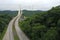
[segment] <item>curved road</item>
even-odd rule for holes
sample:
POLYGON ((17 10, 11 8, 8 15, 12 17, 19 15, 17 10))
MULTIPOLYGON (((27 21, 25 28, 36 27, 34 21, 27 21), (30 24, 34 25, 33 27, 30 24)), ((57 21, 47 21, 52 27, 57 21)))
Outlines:
POLYGON ((3 40, 14 40, 13 33, 12 29, 13 25, 14 22, 17 17, 17 16, 11 20, 9 24, 6 32, 3 38, 3 40))
POLYGON ((18 36, 20 40, 29 40, 27 37, 22 31, 19 27, 18 24, 18 22, 22 14, 20 10, 19 9, 18 15, 14 18, 11 20, 9 24, 6 32, 3 38, 3 40, 14 40, 13 32, 12 28, 15 21, 15 28, 18 36))
POLYGON ((22 11, 19 11, 17 20, 15 22, 15 28, 18 36, 20 40, 30 40, 28 38, 23 32, 20 28, 18 24, 18 22, 22 14, 22 11))

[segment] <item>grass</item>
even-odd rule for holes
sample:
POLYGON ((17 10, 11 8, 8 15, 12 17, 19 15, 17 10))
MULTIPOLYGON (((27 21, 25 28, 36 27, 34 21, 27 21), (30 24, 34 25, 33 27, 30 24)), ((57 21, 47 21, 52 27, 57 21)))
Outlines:
POLYGON ((14 40, 19 40, 19 38, 17 34, 14 26, 13 25, 13 30, 14 40))
POLYGON ((13 29, 14 40, 20 40, 15 29, 15 25, 14 27, 15 22, 14 20, 13 26, 12 30, 13 29))

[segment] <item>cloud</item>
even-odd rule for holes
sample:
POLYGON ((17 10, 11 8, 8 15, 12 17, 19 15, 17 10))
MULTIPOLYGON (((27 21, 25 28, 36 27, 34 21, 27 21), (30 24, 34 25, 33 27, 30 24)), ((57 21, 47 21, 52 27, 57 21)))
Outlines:
POLYGON ((60 5, 60 0, 0 0, 0 9, 6 9, 15 10, 19 8, 20 7, 23 9, 30 9, 33 10, 31 9, 38 10, 47 10, 54 6, 60 5))

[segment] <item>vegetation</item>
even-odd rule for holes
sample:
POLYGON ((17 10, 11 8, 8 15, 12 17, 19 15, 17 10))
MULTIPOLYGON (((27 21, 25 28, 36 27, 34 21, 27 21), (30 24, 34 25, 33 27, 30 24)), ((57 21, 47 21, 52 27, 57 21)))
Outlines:
POLYGON ((24 32, 30 39, 31 40, 60 40, 60 6, 56 6, 58 7, 53 7, 53 8, 45 12, 39 13, 32 16, 28 18, 23 21, 19 22, 19 24, 21 28, 24 32))
MULTIPOLYGON (((14 40, 19 40, 19 38, 15 29, 15 22, 14 20, 13 26, 12 30, 13 28, 13 32, 14 40)), ((15 20, 16 20, 16 19, 15 18, 15 20)))
POLYGON ((29 17, 32 16, 37 13, 41 13, 43 11, 38 10, 34 11, 28 10, 23 10, 23 16, 29 17))
POLYGON ((7 28, 7 26, 12 18, 15 16, 16 16, 17 12, 18 11, 0 11, 0 40, 2 40, 3 37, 7 28))

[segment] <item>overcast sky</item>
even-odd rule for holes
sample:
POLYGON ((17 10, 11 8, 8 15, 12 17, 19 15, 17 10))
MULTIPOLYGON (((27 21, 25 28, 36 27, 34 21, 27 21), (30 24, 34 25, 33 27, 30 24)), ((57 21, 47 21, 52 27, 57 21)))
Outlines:
POLYGON ((32 10, 30 9, 37 10, 48 10, 52 7, 55 6, 60 5, 60 0, 0 0, 0 10, 15 10, 19 9, 20 6, 22 10, 23 9, 25 9, 32 10))

